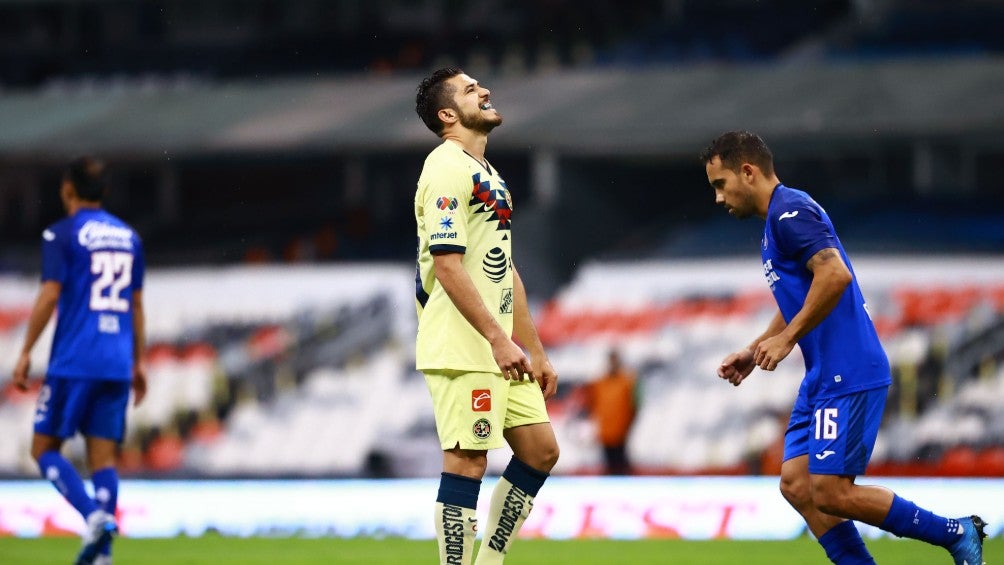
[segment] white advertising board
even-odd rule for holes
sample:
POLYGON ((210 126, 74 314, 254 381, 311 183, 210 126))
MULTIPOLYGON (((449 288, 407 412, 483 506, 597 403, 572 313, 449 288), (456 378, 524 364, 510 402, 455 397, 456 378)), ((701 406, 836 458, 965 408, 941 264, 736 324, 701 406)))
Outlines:
MULTIPOLYGON (((432 506, 439 484, 435 479, 404 480, 190 481, 122 481, 118 514, 122 535, 134 537, 198 536, 212 531, 229 536, 397 536, 416 539, 433 538, 432 506)), ((624 539, 680 537, 686 539, 791 539, 803 533, 805 525, 779 494, 776 477, 673 477, 585 478, 553 477, 545 484, 520 535, 556 539, 591 537, 624 539)), ((892 479, 882 478, 860 482, 881 484, 937 513, 953 517, 978 513, 990 523, 988 534, 999 535, 1004 527, 1004 479, 892 479)), ((78 534, 82 527, 81 517, 45 481, 0 481, 0 534, 23 537, 78 534)), ((480 519, 485 521, 493 480, 484 481, 478 510, 480 519)), ((877 528, 860 527, 867 538, 883 535, 877 528)))

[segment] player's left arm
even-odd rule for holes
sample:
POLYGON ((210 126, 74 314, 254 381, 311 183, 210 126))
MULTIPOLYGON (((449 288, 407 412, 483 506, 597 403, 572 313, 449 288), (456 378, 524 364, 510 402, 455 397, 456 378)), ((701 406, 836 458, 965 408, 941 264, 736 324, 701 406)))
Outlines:
POLYGON ((30 353, 41 334, 51 318, 57 306, 62 287, 60 282, 52 280, 47 280, 42 282, 39 292, 28 319, 28 325, 24 343, 13 372, 13 384, 22 391, 27 390, 30 367, 30 353))
POLYGON ((541 387, 545 400, 554 395, 557 389, 557 383, 558 377, 550 362, 542 344, 531 316, 525 288, 518 273, 514 266, 513 271, 514 318, 513 333, 522 345, 527 348, 530 358, 534 378, 541 387))
POLYGON ((761 369, 772 370, 788 355, 798 341, 825 319, 836 306, 853 277, 837 248, 829 247, 816 252, 806 263, 806 267, 814 274, 803 306, 798 312, 779 333, 758 343, 754 352, 754 361, 761 369))
POLYGON ((133 371, 132 386, 134 394, 134 405, 139 405, 145 397, 147 390, 146 358, 145 312, 141 288, 133 291, 132 305, 133 311, 133 371))
POLYGON ((143 305, 143 289, 133 290, 133 391, 134 395, 133 403, 138 406, 147 395, 147 313, 143 305))

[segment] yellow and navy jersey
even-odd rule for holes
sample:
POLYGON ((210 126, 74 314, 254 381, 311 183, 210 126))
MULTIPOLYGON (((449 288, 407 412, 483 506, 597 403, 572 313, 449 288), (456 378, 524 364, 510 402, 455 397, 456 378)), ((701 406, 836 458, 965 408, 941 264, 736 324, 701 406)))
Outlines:
POLYGON ((486 307, 510 337, 513 325, 513 276, 511 252, 512 201, 504 179, 488 164, 482 164, 453 142, 446 141, 432 151, 426 159, 418 184, 414 204, 418 241, 418 254, 416 280, 416 304, 418 316, 418 330, 416 346, 416 365, 418 370, 446 369, 495 373, 499 371, 487 340, 464 318, 435 277, 433 253, 461 253, 463 267, 472 280, 486 307))

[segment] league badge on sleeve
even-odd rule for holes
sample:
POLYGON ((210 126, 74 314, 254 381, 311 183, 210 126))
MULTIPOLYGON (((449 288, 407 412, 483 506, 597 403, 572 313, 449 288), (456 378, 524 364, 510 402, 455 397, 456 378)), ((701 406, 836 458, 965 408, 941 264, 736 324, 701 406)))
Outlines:
POLYGON ((437 199, 437 207, 441 210, 455 210, 458 205, 458 201, 456 198, 443 196, 437 199))

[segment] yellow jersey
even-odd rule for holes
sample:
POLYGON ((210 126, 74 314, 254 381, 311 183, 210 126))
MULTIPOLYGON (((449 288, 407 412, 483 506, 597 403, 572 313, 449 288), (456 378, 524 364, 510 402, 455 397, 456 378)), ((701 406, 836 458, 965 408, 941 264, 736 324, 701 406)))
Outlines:
POLYGON ((512 336, 513 318, 513 272, 511 256, 511 237, 512 201, 504 179, 488 163, 482 164, 455 143, 446 140, 427 156, 418 182, 414 205, 418 239, 418 252, 416 282, 416 304, 418 319, 416 350, 416 368, 421 371, 442 369, 499 373, 489 343, 466 319, 455 306, 435 276, 432 253, 454 252, 463 254, 462 264, 478 291, 485 306, 508 335, 512 336))

